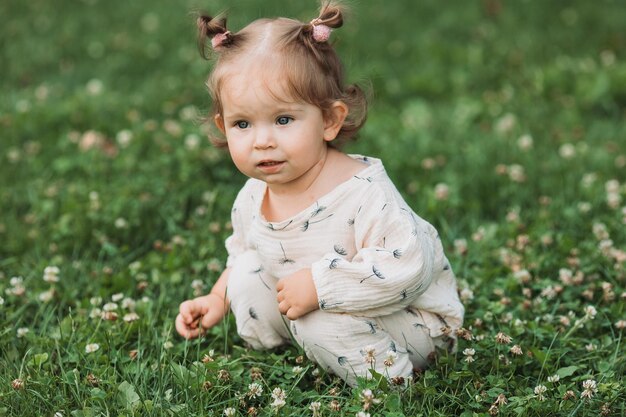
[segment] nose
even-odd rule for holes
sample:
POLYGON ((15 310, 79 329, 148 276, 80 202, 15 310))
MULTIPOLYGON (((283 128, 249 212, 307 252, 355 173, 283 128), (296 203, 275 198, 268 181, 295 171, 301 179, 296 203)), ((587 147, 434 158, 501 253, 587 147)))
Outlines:
POLYGON ((272 132, 270 128, 263 127, 259 129, 258 127, 255 135, 254 146, 257 149, 266 149, 275 147, 275 141, 272 132))

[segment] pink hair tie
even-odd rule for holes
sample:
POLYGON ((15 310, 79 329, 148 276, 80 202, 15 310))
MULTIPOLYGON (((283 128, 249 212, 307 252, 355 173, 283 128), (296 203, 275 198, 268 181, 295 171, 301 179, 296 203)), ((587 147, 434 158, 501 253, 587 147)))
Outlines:
POLYGON ((230 34, 230 30, 225 32, 216 34, 211 40, 212 48, 215 49, 221 46, 223 42, 227 39, 230 34))
POLYGON ((320 24, 320 19, 315 19, 310 23, 313 27, 312 37, 315 41, 320 42, 325 42, 329 39, 332 29, 328 26, 324 24, 320 24))

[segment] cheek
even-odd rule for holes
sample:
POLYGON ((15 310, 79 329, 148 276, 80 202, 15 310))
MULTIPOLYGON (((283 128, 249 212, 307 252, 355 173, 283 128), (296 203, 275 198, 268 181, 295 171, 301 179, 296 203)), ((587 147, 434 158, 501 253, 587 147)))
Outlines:
POLYGON ((232 139, 227 141, 228 145, 228 151, 232 160, 238 167, 240 163, 245 162, 245 158, 248 153, 242 146, 240 141, 233 140, 232 139))

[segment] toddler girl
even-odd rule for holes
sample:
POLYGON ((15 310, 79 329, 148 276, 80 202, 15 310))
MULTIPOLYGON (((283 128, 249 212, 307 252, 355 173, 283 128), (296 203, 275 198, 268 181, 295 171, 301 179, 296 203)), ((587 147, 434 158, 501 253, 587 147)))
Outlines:
POLYGON ((455 330, 461 326, 464 309, 458 298, 455 279, 436 230, 409 208, 387 175, 380 159, 343 154, 335 142, 351 138, 365 122, 366 104, 364 93, 355 85, 344 85, 341 63, 328 39, 332 29, 342 26, 342 10, 337 4, 325 3, 318 18, 306 23, 284 18, 256 20, 237 33, 227 30, 224 19, 203 16, 198 19, 201 47, 207 38, 217 59, 208 83, 214 106, 214 123, 227 139, 225 144, 236 167, 250 178, 239 192, 232 209, 233 234, 226 240, 227 267, 208 295, 182 302, 175 329, 185 338, 192 338, 221 321, 230 307, 235 316, 239 335, 255 349, 268 349, 295 340, 312 360, 356 386, 356 377, 367 377, 371 368, 391 378, 410 376, 414 368, 424 368, 436 347, 453 349, 455 330))

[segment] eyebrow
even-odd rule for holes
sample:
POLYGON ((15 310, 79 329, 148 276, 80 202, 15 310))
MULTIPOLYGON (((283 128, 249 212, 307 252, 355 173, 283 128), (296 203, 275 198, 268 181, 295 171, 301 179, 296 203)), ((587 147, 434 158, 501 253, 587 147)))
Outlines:
MULTIPOLYGON (((296 107, 282 107, 273 113, 277 116, 286 113, 300 113, 304 112, 304 109, 296 107)), ((225 110, 224 118, 231 119, 245 118, 248 117, 249 113, 243 112, 235 112, 229 115, 225 110)))

